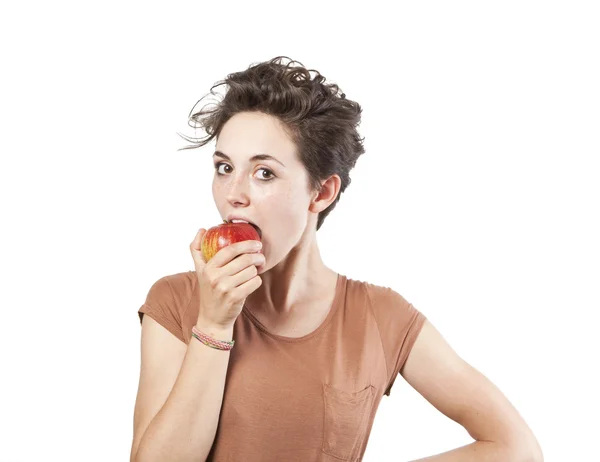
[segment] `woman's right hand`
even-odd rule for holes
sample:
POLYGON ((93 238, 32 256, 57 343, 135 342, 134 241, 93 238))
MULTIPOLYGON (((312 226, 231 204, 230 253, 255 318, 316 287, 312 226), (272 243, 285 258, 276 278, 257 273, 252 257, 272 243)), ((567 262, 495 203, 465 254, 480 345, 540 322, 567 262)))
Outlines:
POLYGON ((261 241, 249 240, 234 243, 221 249, 206 263, 203 258, 201 252, 201 241, 206 230, 201 228, 190 245, 190 250, 193 258, 199 286, 200 300, 200 306, 198 318, 198 324, 223 329, 232 328, 235 321, 241 312, 246 298, 262 284, 262 280, 258 274, 257 266, 265 263, 265 258, 256 244, 261 241))

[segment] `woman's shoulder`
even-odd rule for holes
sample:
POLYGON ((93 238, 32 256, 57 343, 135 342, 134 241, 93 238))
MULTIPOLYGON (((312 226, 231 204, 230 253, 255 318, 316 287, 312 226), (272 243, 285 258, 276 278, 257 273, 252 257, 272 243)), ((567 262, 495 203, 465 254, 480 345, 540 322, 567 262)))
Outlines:
POLYGON ((397 298, 400 300, 407 301, 401 294, 400 291, 381 283, 376 283, 372 281, 369 281, 347 277, 349 288, 356 292, 362 292, 371 299, 371 301, 382 298, 397 298))
POLYGON ((170 292, 177 293, 190 291, 194 289, 196 279, 194 271, 185 271, 187 272, 171 273, 161 276, 152 283, 151 290, 155 289, 159 292, 170 292))
POLYGON ((171 286, 176 290, 191 290, 196 284, 197 279, 195 271, 190 270, 182 272, 164 275, 162 279, 166 279, 171 286))
POLYGON ((373 312, 376 317, 385 317, 396 314, 413 314, 416 310, 410 301, 403 295, 404 291, 402 289, 391 287, 382 283, 375 283, 375 282, 349 278, 348 281, 349 286, 356 297, 362 296, 373 312))
POLYGON ((194 270, 176 273, 163 275, 154 282, 149 289, 145 304, 155 308, 167 308, 171 311, 176 311, 181 312, 186 309, 196 287, 196 279, 194 270))
POLYGON ((186 344, 185 328, 186 312, 187 312, 194 294, 196 283, 195 271, 188 271, 164 275, 157 279, 152 285, 149 290, 145 301, 138 311, 141 324, 144 314, 147 314, 170 331, 174 335, 186 344))

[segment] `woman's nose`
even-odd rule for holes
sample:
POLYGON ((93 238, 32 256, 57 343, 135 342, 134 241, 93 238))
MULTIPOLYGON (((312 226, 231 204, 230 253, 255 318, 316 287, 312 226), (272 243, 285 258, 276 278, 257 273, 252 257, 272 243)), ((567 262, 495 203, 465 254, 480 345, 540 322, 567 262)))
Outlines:
POLYGON ((229 187, 227 194, 227 200, 231 203, 244 203, 248 201, 248 187, 246 179, 242 178, 236 178, 231 181, 229 187))

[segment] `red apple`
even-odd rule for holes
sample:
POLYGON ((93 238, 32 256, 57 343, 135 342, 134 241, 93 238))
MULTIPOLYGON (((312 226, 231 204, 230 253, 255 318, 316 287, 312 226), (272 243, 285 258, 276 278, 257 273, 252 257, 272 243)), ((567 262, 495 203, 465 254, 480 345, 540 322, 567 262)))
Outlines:
POLYGON ((201 243, 201 251, 204 261, 207 262, 221 249, 234 243, 247 240, 255 240, 260 241, 260 237, 254 226, 247 223, 232 223, 224 222, 224 223, 210 228, 204 233, 201 243))

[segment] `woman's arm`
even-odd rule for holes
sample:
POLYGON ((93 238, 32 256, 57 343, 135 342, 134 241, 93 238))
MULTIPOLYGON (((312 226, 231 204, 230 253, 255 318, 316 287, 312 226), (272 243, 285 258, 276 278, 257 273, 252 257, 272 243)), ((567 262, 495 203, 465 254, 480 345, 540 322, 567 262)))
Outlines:
POLYGON ((430 322, 426 321, 400 373, 411 386, 441 412, 464 427, 476 442, 448 452, 420 460, 430 462, 474 461, 499 462, 541 462, 543 458, 542 452, 536 437, 518 412, 501 391, 480 372, 461 358, 457 354, 430 322))
MULTIPOLYGON (((194 461, 205 460, 211 450, 216 434, 223 397, 230 352, 211 348, 192 338, 184 352, 183 360, 179 359, 181 342, 150 317, 144 316, 142 326, 142 355, 140 383, 135 407, 134 436, 130 458, 131 462, 143 462, 194 461), (173 370, 174 362, 181 365, 179 372, 173 370), (177 344, 177 348, 168 346, 169 342, 177 344)), ((232 340, 233 328, 224 330, 197 324, 200 330, 219 340, 232 340)))

